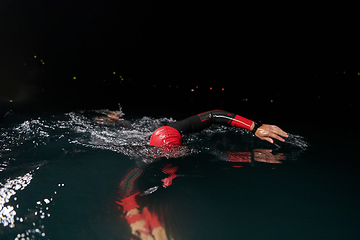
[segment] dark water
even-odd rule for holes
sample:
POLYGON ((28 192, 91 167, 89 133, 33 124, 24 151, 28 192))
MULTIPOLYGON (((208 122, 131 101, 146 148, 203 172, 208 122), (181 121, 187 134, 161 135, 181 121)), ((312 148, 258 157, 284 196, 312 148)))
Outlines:
POLYGON ((143 197, 143 203, 163 216, 166 230, 176 239, 360 239, 360 231, 358 225, 360 221, 358 163, 358 155, 335 144, 331 145, 311 140, 311 135, 304 137, 289 130, 290 136, 286 143, 269 144, 256 139, 245 130, 216 126, 185 138, 186 147, 179 149, 179 159, 159 152, 154 148, 147 146, 147 139, 156 128, 176 120, 169 117, 126 116, 132 123, 131 129, 116 125, 99 125, 91 119, 101 112, 93 110, 54 114, 47 114, 34 118, 13 114, 7 117, 15 120, 1 128, 0 145, 0 239, 131 239, 130 229, 125 223, 115 203, 118 197, 119 184, 128 170, 139 164, 147 163, 148 167, 139 183, 139 188, 143 190, 158 186, 157 191, 143 197), (179 177, 175 178, 169 187, 163 188, 159 176, 159 166, 164 164, 177 165, 179 177))

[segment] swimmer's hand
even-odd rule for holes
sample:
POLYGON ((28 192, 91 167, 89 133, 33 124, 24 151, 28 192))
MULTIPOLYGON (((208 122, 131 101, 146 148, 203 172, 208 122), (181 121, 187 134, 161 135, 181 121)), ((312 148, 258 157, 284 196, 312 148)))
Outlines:
MULTIPOLYGON (((274 125, 263 124, 263 125, 259 127, 255 133, 255 135, 259 138, 263 140, 265 140, 273 144, 274 142, 273 138, 274 139, 276 139, 280 141, 285 142, 285 140, 281 137, 288 137, 288 134, 278 127, 274 125)), ((254 125, 254 123, 253 123, 250 129, 251 130, 253 129, 254 125)))

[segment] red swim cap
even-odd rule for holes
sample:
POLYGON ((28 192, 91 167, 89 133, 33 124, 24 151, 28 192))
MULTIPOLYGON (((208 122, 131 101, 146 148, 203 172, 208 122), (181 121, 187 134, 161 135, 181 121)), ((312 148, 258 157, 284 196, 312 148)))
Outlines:
POLYGON ((157 129, 152 135, 150 139, 150 145, 158 147, 163 146, 182 146, 182 139, 181 135, 178 130, 172 127, 166 126, 157 129))

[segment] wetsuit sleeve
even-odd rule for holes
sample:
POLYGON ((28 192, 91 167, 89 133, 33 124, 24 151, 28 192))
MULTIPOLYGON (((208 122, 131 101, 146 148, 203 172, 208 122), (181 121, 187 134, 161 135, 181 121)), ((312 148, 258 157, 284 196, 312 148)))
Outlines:
POLYGON ((250 130, 251 124, 252 126, 253 121, 240 116, 236 114, 220 110, 214 110, 202 113, 190 117, 183 120, 172 123, 170 126, 178 130, 179 132, 184 134, 198 132, 214 124, 218 124, 228 126, 232 126, 246 129, 250 130))

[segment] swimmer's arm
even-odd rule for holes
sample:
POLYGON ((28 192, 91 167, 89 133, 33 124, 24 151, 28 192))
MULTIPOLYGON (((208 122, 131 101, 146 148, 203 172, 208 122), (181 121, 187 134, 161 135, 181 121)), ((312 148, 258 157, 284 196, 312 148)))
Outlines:
MULTIPOLYGON (((236 114, 228 112, 221 110, 214 110, 206 112, 195 115, 183 120, 172 123, 170 126, 173 127, 183 134, 190 133, 198 132, 204 129, 210 127, 213 123, 218 124, 226 126, 231 126, 235 127, 242 128, 252 131, 254 128, 255 124, 253 121, 236 114)), ((262 126, 258 128, 255 134, 259 139, 265 140, 271 143, 274 143, 273 138, 283 142, 286 141, 281 137, 288 137, 288 134, 282 130, 278 127, 274 125, 263 124, 262 126)))
MULTIPOLYGON (((255 122, 249 119, 243 117, 239 115, 231 113, 224 111, 214 110, 210 112, 212 117, 211 118, 214 123, 218 123, 224 125, 230 125, 235 127, 242 128, 252 131, 255 126, 255 122), (229 117, 231 117, 233 121, 228 122, 229 117)), ((285 140, 281 137, 288 137, 288 134, 278 127, 274 125, 263 124, 256 130, 255 135, 259 138, 267 141, 274 144, 274 139, 284 142, 285 140)))
MULTIPOLYGON (((285 141, 282 137, 288 137, 288 134, 285 132, 280 128, 274 125, 263 124, 256 130, 255 135, 259 138, 263 140, 267 141, 271 143, 274 143, 274 140, 272 139, 276 139, 282 142, 286 142, 285 141)), ((252 131, 253 130, 255 126, 254 122, 253 122, 250 127, 250 131, 252 131)))

